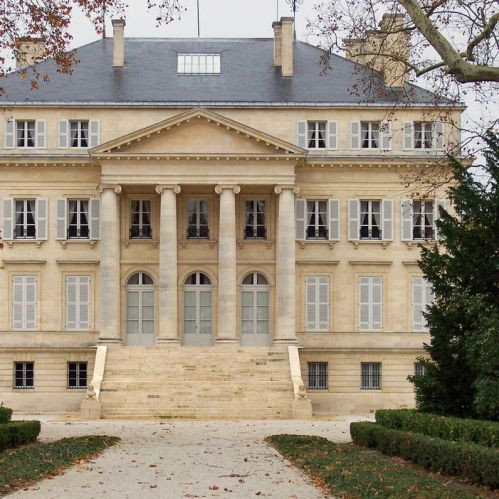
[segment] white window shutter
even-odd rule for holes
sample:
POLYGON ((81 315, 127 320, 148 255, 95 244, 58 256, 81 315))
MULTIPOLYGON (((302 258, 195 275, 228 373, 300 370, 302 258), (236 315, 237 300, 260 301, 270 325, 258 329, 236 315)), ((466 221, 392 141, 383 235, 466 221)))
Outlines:
POLYGON ((439 238, 439 232, 437 227, 436 222, 440 217, 440 207, 445 210, 447 204, 446 200, 437 200, 435 203, 435 212, 434 216, 435 224, 435 229, 434 231, 435 235, 435 239, 438 240, 439 238))
POLYGON ((66 276, 66 329, 71 330, 89 330, 89 325, 90 290, 89 288, 90 280, 88 276, 66 276))
POLYGON ((393 200, 389 199, 383 199, 382 202, 382 239, 386 241, 393 241, 393 200))
POLYGON ((59 122, 58 141, 58 148, 62 149, 66 149, 69 148, 69 121, 67 120, 60 120, 59 122))
POLYGON ((360 224, 360 201, 356 199, 349 199, 348 204, 348 228, 349 240, 359 240, 360 224))
POLYGON ((306 298, 305 325, 307 330, 312 330, 316 329, 317 317, 317 308, 316 304, 318 299, 317 294, 317 277, 306 277, 306 298))
POLYGON ((306 208, 306 200, 298 197, 295 201, 296 226, 296 240, 306 240, 306 215, 307 217, 306 208))
POLYGON ((414 138, 413 129, 413 122, 404 122, 403 125, 403 149, 406 150, 412 150, 413 148, 413 142, 414 138))
POLYGON ((12 298, 13 308, 12 314, 13 320, 12 325, 13 329, 23 329, 24 321, 23 322, 24 314, 24 276, 14 276, 12 283, 12 292, 13 300, 12 298))
POLYGON ((5 121, 5 147, 6 149, 15 148, 15 121, 10 119, 9 119, 5 121))
POLYGON ((423 277, 413 277, 412 296, 413 306, 412 329, 415 331, 419 331, 423 329, 423 317, 422 315, 424 299, 423 296, 424 291, 423 288, 423 277))
POLYGON ((338 148, 338 122, 336 121, 328 121, 328 149, 335 150, 339 149, 338 148))
POLYGON ((66 329, 71 330, 77 329, 77 276, 67 276, 66 279, 66 329))
POLYGON ((360 121, 351 121, 350 124, 350 145, 351 149, 359 149, 360 147, 360 121))
POLYGON ((297 121, 297 142, 298 146, 303 148, 307 148, 307 121, 297 121))
POLYGON ((36 276, 13 276, 13 329, 36 329, 36 276))
POLYGON ((440 121, 436 121, 438 122, 434 122, 433 126, 434 146, 436 150, 442 150, 444 147, 445 140, 444 131, 445 131, 444 127, 444 123, 440 121))
POLYGON ((15 218, 14 209, 14 200, 11 198, 4 198, 2 202, 3 214, 3 227, 2 238, 5 240, 12 240, 14 236, 14 216, 15 218))
POLYGON ((41 240, 47 240, 47 230, 48 202, 47 198, 36 198, 36 239, 41 240))
POLYGON ((100 144, 100 121, 98 120, 90 120, 89 123, 89 135, 90 139, 89 142, 89 146, 90 148, 95 147, 100 144))
POLYGON ((386 150, 391 150, 392 146, 391 145, 392 141, 391 140, 391 121, 386 120, 386 121, 381 122, 380 131, 380 143, 381 149, 386 150))
POLYGON ((329 240, 336 241, 340 240, 340 201, 337 199, 328 199, 328 230, 329 240))
POLYGON ((36 146, 38 148, 45 149, 46 147, 46 121, 44 120, 36 120, 35 124, 36 146))
POLYGON ((372 277, 371 279, 372 293, 371 291, 372 300, 371 325, 371 329, 382 329, 382 277, 372 277))
POLYGON ((36 276, 24 276, 25 278, 25 329, 36 329, 36 276))
POLYGON ((318 288, 317 293, 318 298, 317 309, 317 313, 318 321, 316 329, 323 330, 329 330, 329 277, 320 277, 316 279, 318 288))
POLYGON ((370 327, 370 277, 360 277, 359 280, 359 330, 368 330, 370 327))
POLYGON ((90 321, 89 317, 90 313, 90 280, 88 276, 79 276, 79 321, 78 328, 81 330, 88 330, 89 328, 90 321))
POLYGON ((401 205, 401 237, 402 241, 413 241, 413 224, 412 201, 410 200, 402 200, 401 205))
POLYGON ((100 239, 100 208, 101 206, 99 198, 91 198, 89 201, 89 208, 90 230, 90 239, 95 240, 100 239))
POLYGON ((63 240, 67 239, 67 198, 59 198, 56 202, 56 240, 63 240))

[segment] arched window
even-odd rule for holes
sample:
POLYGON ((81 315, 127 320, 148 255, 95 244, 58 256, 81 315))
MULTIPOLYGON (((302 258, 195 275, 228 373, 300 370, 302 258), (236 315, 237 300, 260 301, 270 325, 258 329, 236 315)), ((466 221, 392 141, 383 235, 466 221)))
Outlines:
POLYGON ((269 341, 269 284, 267 278, 263 275, 256 272, 252 272, 244 277, 241 287, 241 343, 244 345, 268 345, 269 341))
POLYGON ((128 279, 126 287, 126 301, 127 305, 126 314, 126 319, 127 345, 150 345, 154 343, 154 304, 155 300, 154 293, 154 283, 151 277, 147 273, 139 272, 134 274, 128 279))
POLYGON ((184 282, 184 344, 189 345, 210 345, 212 342, 212 296, 211 281, 206 274, 200 272, 196 272, 189 275, 184 282))

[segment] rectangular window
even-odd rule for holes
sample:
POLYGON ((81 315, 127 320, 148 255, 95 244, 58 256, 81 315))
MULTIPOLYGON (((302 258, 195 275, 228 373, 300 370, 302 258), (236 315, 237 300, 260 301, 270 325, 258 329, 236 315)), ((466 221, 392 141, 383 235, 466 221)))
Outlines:
POLYGON ((132 200, 131 205, 130 239, 152 239, 151 214, 151 201, 147 200, 132 200))
POLYGON ((88 330, 90 321, 89 317, 90 307, 90 280, 89 276, 66 276, 66 330, 88 330))
POLYGON ((423 314, 427 309, 427 307, 433 303, 434 297, 432 286, 424 277, 414 277, 412 280, 412 304, 413 310, 412 319, 413 331, 428 331, 428 324, 423 314))
POLYGON ((414 149, 433 149, 433 122, 414 122, 414 149))
POLYGON ((328 390, 328 362, 308 362, 308 389, 315 390, 328 390))
POLYGON ((412 201, 413 231, 413 240, 433 240, 435 235, 434 214, 434 201, 427 201, 416 200, 412 201))
POLYGON ((378 149, 380 141, 380 122, 361 122, 361 148, 366 149, 378 149))
POLYGON ((36 239, 36 203, 35 199, 22 199, 24 200, 15 199, 15 220, 14 239, 36 239))
POLYGON ((70 389, 87 389, 87 362, 68 362, 67 387, 70 389))
POLYGON ((307 141, 309 149, 326 149, 327 145, 327 122, 325 121, 307 121, 308 136, 307 141))
POLYGON ((361 363, 361 390, 381 390, 381 363, 371 363, 361 363))
POLYGON ((381 201, 361 200, 360 203, 360 239, 369 240, 381 240, 382 236, 381 227, 381 201))
POLYGON ((325 276, 308 276, 306 279, 306 316, 305 323, 307 331, 320 331, 329 330, 329 277, 325 276))
POLYGON ((177 74, 196 74, 200 75, 217 74, 221 73, 221 54, 178 54, 177 74))
POLYGON ((365 331, 378 330, 382 330, 382 286, 383 278, 378 276, 359 277, 359 329, 365 331))
POLYGON ((70 121, 70 148, 85 148, 89 147, 89 120, 83 121, 70 121))
POLYGON ((208 200, 201 200, 191 199, 188 203, 188 220, 187 239, 209 239, 208 213, 208 200))
POLYGON ((14 362, 14 382, 13 384, 15 389, 34 389, 34 362, 14 362))
POLYGON ((417 376, 424 376, 426 373, 426 366, 420 362, 416 362, 415 364, 414 362, 414 375, 417 376))
POLYGON ((68 199, 68 233, 67 237, 70 239, 89 239, 89 199, 68 199))
POLYGON ((36 329, 36 276, 19 276, 13 276, 12 287, 12 291, 13 299, 12 304, 13 308, 12 317, 12 326, 14 330, 29 330, 36 329))
POLYGON ((244 239, 266 239, 266 204, 265 200, 247 200, 245 203, 245 220, 244 239))
POLYGON ((312 200, 307 200, 307 234, 306 232, 307 239, 328 239, 328 228, 327 223, 328 219, 327 204, 327 200, 314 201, 312 200))
POLYGON ((16 144, 18 148, 32 148, 36 147, 36 129, 35 120, 16 120, 16 144))

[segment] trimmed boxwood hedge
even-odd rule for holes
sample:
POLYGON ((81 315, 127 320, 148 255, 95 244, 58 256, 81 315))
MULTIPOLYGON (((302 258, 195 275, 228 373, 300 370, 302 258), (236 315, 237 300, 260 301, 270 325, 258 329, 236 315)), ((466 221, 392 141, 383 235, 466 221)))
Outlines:
POLYGON ((495 488, 499 487, 499 454, 497 450, 470 443, 457 443, 421 434, 389 429, 375 423, 365 422, 357 422, 349 425, 353 442, 363 446, 375 448, 385 454, 402 457, 424 467, 429 470, 443 473, 468 479, 475 483, 495 488))
POLYGON ((0 404, 0 424, 4 424, 8 423, 11 419, 12 413, 12 409, 11 409, 0 404))
POLYGON ((497 422, 450 417, 424 413, 409 409, 401 409, 397 410, 380 410, 376 411, 376 422, 387 428, 414 432, 451 441, 475 443, 489 447, 498 447, 499 443, 499 423, 497 422))
POLYGON ((41 427, 40 422, 35 420, 31 421, 15 421, 0 425, 0 451, 35 441, 40 433, 41 427))

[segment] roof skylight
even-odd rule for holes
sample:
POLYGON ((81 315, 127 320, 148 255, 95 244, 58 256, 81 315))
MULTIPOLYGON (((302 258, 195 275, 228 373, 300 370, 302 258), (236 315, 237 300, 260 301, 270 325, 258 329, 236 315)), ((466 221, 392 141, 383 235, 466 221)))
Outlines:
POLYGON ((178 63, 177 74, 195 74, 200 75, 217 74, 221 74, 221 58, 220 54, 178 54, 178 63))

